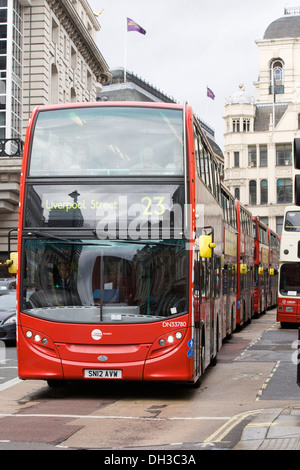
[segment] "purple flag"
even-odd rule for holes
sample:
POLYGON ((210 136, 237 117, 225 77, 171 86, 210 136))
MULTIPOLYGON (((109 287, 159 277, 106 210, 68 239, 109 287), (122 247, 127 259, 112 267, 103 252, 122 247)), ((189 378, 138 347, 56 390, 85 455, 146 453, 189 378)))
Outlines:
POLYGON ((127 18, 127 31, 135 31, 140 33, 144 35, 146 34, 146 31, 139 25, 131 19, 129 18, 127 18))
POLYGON ((207 96, 214 100, 215 99, 215 95, 212 90, 207 87, 207 96))

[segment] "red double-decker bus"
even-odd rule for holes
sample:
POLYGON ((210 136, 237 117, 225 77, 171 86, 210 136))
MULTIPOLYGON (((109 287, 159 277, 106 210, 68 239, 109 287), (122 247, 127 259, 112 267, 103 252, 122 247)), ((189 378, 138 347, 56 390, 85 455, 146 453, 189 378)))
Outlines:
POLYGON ((277 306, 278 298, 278 277, 280 257, 280 239, 279 235, 275 232, 269 228, 268 232, 269 244, 270 249, 269 250, 269 290, 267 302, 268 308, 274 308, 277 306))
POLYGON ((238 278, 237 301, 237 325, 241 326, 251 321, 254 316, 254 306, 255 302, 254 297, 254 235, 253 228, 252 215, 236 198, 237 224, 237 241, 238 251, 237 255, 238 261, 238 265, 237 274, 238 278))
POLYGON ((254 241, 254 311, 256 316, 262 313, 265 313, 268 307, 268 293, 270 288, 269 285, 270 280, 269 277, 269 244, 268 227, 257 217, 253 217, 254 241))
POLYGON ((223 314, 227 321, 227 335, 243 326, 253 318, 254 314, 254 238, 252 218, 252 214, 243 206, 239 200, 234 198, 227 188, 222 185, 221 189, 222 195, 224 234, 223 257, 223 314))
POLYGON ((235 199, 228 189, 223 184, 221 187, 223 214, 223 245, 222 268, 223 315, 224 319, 223 324, 224 329, 223 334, 224 337, 230 337, 232 333, 236 329, 238 320, 237 307, 238 278, 237 273, 238 251, 237 213, 235 199))
POLYGON ((123 103, 104 102, 38 107, 32 113, 27 130, 21 178, 18 242, 18 300, 17 341, 19 376, 23 379, 43 379, 54 385, 66 380, 91 379, 183 381, 198 385, 201 375, 209 364, 214 363, 223 338, 223 321, 228 322, 226 332, 230 334, 232 326, 223 315, 222 265, 223 223, 219 170, 211 149, 190 106, 156 103, 123 103))

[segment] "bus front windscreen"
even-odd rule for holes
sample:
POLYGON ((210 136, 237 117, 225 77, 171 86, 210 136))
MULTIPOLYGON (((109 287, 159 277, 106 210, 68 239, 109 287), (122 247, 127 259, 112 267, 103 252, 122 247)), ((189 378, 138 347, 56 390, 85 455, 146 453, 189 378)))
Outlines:
POLYGON ((184 165, 183 148, 183 109, 131 106, 86 106, 88 107, 64 108, 39 111, 34 127, 31 145, 31 153, 29 163, 29 175, 34 177, 65 176, 98 176, 173 175, 182 175, 184 165))
POLYGON ((280 278, 279 289, 281 295, 294 296, 300 296, 300 263, 286 263, 281 266, 280 271, 280 278))
POLYGON ((22 311, 26 314, 50 321, 73 323, 136 323, 156 321, 185 313, 187 309, 187 251, 183 240, 135 242, 74 240, 67 242, 51 239, 28 239, 23 241, 24 258, 21 291, 22 311))

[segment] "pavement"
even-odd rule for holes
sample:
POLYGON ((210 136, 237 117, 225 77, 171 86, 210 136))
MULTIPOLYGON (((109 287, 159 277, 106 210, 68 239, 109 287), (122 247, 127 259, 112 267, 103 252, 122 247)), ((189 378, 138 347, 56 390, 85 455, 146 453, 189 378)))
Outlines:
POLYGON ((232 450, 300 450, 300 403, 295 405, 290 405, 284 408, 275 408, 261 411, 244 429, 240 440, 232 450))

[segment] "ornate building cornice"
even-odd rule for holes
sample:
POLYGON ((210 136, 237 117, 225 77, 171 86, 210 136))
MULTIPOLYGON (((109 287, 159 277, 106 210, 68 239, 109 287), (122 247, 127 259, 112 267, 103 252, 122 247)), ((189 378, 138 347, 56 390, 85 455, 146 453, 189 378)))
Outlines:
POLYGON ((71 2, 64 0, 47 0, 47 2, 57 18, 62 25, 89 66, 100 84, 105 85, 112 77, 107 64, 94 41, 87 30, 77 12, 71 3, 71 2))

